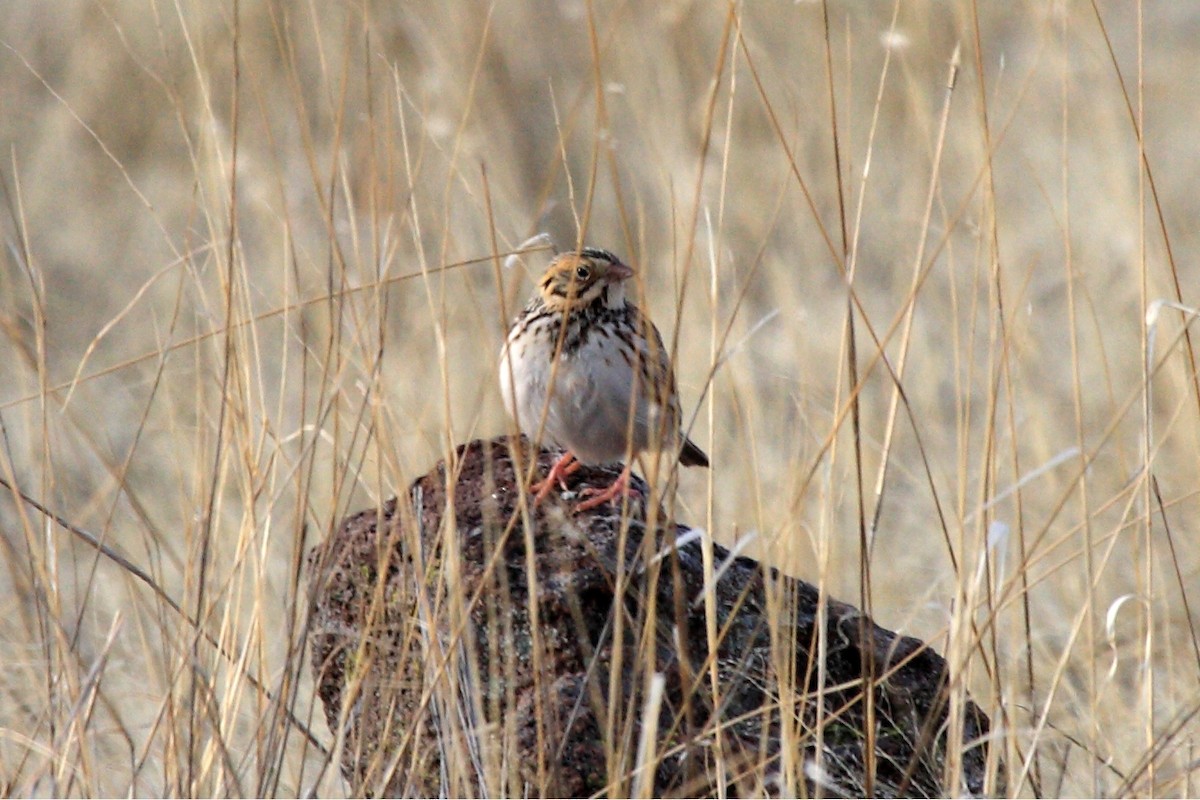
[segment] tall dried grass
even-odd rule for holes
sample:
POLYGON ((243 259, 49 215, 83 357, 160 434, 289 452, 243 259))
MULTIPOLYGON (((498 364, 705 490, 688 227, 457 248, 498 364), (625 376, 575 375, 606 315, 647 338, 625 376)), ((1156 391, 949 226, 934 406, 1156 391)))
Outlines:
POLYGON ((0 475, 9 487, 0 494, 3 671, 0 678, 0 785, 13 794, 328 794, 346 791, 327 754, 336 741, 316 715, 303 653, 303 553, 346 512, 393 495, 457 443, 507 426, 494 385, 498 342, 545 254, 500 266, 521 241, 542 230, 567 247, 580 233, 640 266, 644 297, 676 353, 682 396, 715 469, 681 477, 680 512, 710 532, 868 609, 881 624, 932 640, 953 666, 956 692, 970 692, 990 714, 1010 794, 1196 795, 1200 666, 1194 590, 1200 570, 1200 407, 1194 339, 1200 282, 1194 145, 1200 16, 1186 4, 760 3, 327 3, 107 1, 93 4, 10 2, 0 6, 0 76, 4 253, 0 262, 0 475))

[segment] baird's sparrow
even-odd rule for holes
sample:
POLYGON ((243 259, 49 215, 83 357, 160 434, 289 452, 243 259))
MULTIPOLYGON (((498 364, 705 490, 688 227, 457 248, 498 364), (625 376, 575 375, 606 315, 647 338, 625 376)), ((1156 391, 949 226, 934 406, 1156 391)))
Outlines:
POLYGON ((627 461, 619 478, 606 490, 586 489, 580 494, 591 497, 576 508, 591 509, 627 492, 632 459, 644 450, 678 447, 681 465, 709 466, 708 456, 680 431, 681 414, 672 365, 658 329, 626 296, 626 282, 635 272, 608 251, 589 247, 556 256, 540 280, 537 291, 511 328, 500 357, 500 382, 504 403, 522 431, 533 439, 546 438, 567 450, 554 464, 546 479, 532 486, 539 502, 579 466, 577 462, 593 464, 627 461))

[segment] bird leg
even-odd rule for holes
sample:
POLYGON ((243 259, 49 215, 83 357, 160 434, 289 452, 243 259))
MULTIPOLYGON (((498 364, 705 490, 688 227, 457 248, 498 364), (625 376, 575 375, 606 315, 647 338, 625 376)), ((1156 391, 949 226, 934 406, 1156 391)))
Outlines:
POLYGON ((608 488, 602 490, 589 487, 582 490, 579 496, 591 498, 576 506, 576 511, 586 511, 601 505, 619 496, 640 496, 640 491, 629 486, 632 464, 627 464, 618 477, 608 488))
POLYGON ((576 459, 573 453, 568 450, 555 461, 545 479, 529 486, 530 490, 535 494, 535 506, 544 500, 553 489, 556 482, 564 491, 568 489, 566 478, 578 470, 581 465, 576 459))

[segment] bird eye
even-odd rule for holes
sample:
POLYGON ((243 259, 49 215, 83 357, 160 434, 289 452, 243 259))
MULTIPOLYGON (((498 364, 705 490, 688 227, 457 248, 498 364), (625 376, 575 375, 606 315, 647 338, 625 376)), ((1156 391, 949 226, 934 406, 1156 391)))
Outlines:
POLYGON ((579 266, 576 270, 575 274, 577 279, 580 281, 586 281, 590 276, 590 272, 588 268, 584 266, 579 266))

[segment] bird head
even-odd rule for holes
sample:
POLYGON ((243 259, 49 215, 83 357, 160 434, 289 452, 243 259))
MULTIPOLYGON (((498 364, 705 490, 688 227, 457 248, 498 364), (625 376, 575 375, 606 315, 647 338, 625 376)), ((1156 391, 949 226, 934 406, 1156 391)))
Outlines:
POLYGON ((599 301, 611 308, 618 308, 625 303, 624 282, 634 274, 633 270, 610 252, 596 248, 586 247, 577 252, 573 251, 559 255, 550 263, 539 284, 539 291, 543 301, 548 308, 564 311, 586 307, 599 301))

